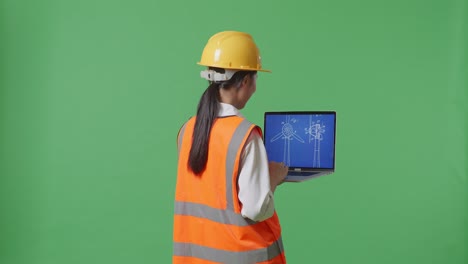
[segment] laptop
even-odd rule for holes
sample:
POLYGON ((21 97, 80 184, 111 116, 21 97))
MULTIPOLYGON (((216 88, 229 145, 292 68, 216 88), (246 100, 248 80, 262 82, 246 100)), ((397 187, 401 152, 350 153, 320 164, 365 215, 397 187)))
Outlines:
POLYGON ((290 111, 288 112, 265 112, 264 117, 264 141, 269 161, 284 162, 289 168, 289 172, 285 179, 286 182, 300 182, 321 176, 330 174, 335 171, 335 148, 336 126, 336 111, 290 111))

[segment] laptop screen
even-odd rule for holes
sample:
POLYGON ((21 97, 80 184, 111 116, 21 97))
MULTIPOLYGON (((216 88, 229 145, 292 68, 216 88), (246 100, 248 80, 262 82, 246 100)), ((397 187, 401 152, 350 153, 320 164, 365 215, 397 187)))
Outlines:
POLYGON ((283 162, 292 169, 296 168, 307 169, 334 169, 335 157, 335 140, 336 112, 328 111, 326 112, 323 111, 319 112, 266 112, 264 119, 264 141, 269 161, 283 162))

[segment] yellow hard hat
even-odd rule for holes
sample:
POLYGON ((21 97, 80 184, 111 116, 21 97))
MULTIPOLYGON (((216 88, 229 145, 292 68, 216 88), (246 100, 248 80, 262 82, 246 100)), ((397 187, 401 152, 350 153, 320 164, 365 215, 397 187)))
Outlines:
POLYGON ((272 72, 268 70, 262 69, 261 62, 260 52, 251 35, 243 32, 231 31, 223 31, 225 32, 220 32, 212 36, 208 41, 203 51, 199 65, 226 69, 237 70, 272 72))

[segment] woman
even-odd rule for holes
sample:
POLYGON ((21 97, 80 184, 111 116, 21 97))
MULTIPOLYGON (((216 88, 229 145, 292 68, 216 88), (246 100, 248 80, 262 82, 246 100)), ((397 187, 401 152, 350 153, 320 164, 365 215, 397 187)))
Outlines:
POLYGON ((274 207, 273 194, 277 185, 283 181, 287 173, 287 168, 283 163, 268 162, 260 128, 246 120, 240 113, 256 89, 257 71, 268 71, 262 70, 259 51, 251 36, 243 32, 228 31, 218 33, 211 37, 205 47, 199 64, 209 68, 201 72, 201 76, 209 81, 209 85, 199 101, 197 115, 183 125, 178 136, 178 174, 175 199, 174 234, 174 248, 173 263, 286 263, 281 238, 281 228, 274 207))

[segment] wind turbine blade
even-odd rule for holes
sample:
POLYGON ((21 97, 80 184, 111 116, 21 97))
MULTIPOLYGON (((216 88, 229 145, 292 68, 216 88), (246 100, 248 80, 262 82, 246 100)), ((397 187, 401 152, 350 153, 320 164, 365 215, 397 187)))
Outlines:
POLYGON ((276 140, 280 139, 283 135, 283 133, 280 133, 278 134, 271 139, 270 142, 276 141, 276 140))
POLYGON ((302 143, 305 143, 305 141, 300 137, 296 134, 294 134, 296 133, 292 134, 292 136, 302 143))

